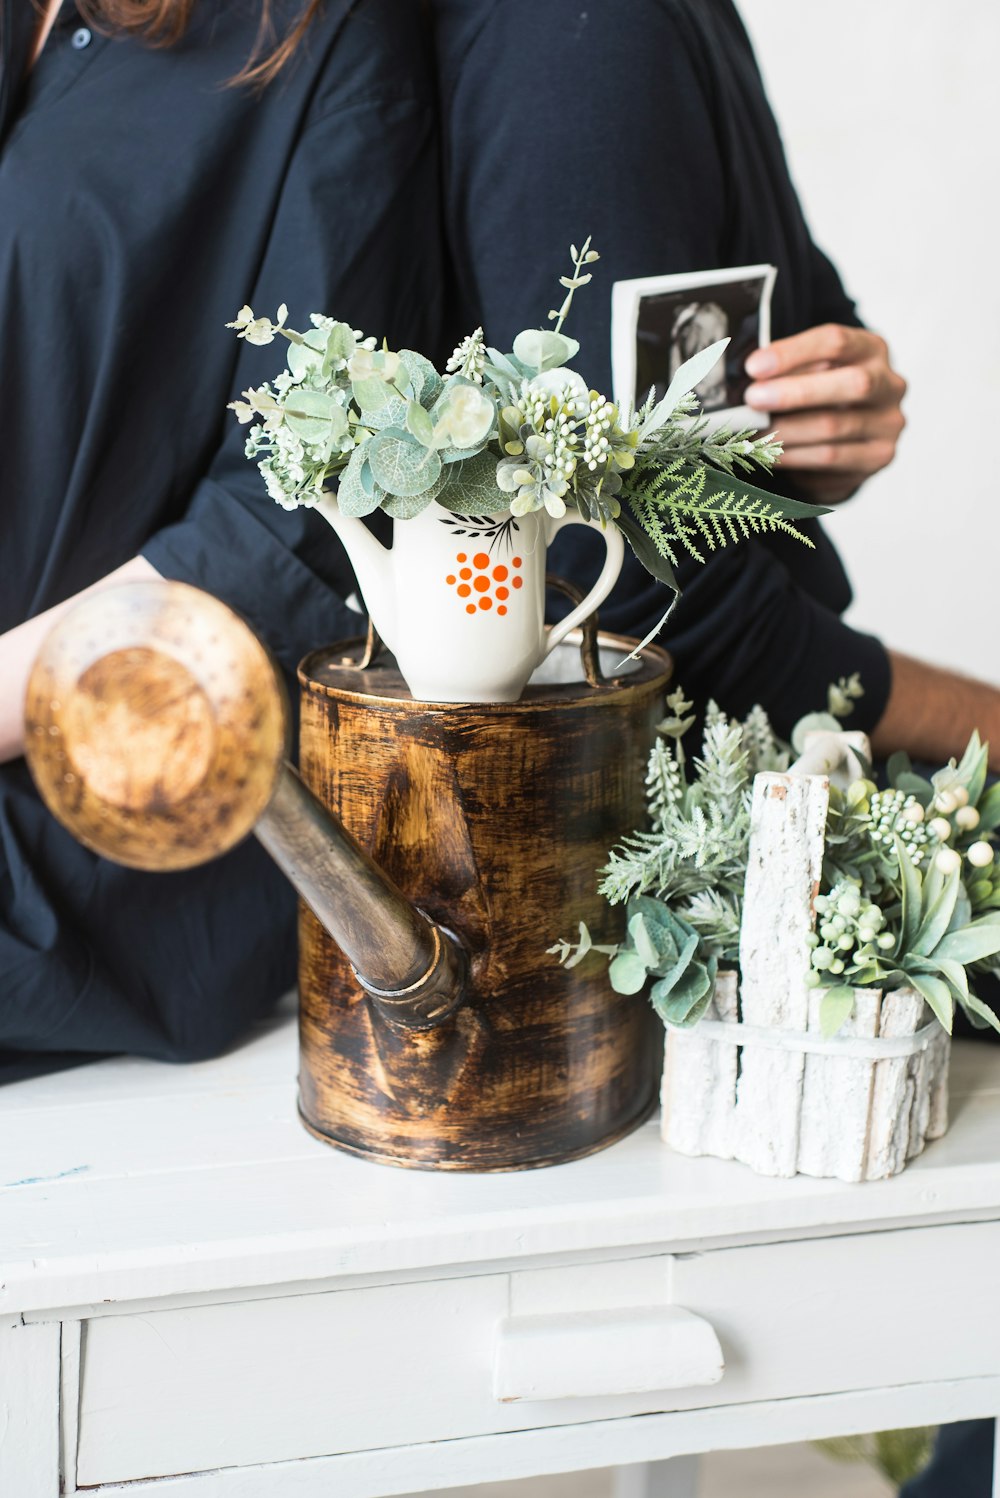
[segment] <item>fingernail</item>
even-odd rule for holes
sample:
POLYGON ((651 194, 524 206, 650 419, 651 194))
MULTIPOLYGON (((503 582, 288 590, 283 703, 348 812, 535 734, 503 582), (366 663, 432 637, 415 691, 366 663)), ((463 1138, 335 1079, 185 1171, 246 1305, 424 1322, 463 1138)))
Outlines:
POLYGON ((763 410, 769 410, 774 400, 775 394, 775 386, 767 384, 752 384, 746 388, 745 399, 748 404, 754 407, 758 407, 763 410))
POLYGON ((765 377, 775 372, 777 365, 776 357, 768 350, 764 349, 758 349, 749 356, 745 363, 745 370, 752 378, 765 377))

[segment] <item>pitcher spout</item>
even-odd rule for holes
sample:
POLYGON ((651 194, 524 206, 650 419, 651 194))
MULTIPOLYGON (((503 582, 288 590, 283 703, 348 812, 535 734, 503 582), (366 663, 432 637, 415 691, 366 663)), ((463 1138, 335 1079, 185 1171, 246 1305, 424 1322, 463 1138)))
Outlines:
POLYGON ((315 509, 332 527, 343 544, 355 573, 363 600, 379 634, 392 650, 396 648, 396 602, 392 576, 391 553, 359 518, 346 516, 341 513, 336 496, 327 494, 316 504, 315 509))

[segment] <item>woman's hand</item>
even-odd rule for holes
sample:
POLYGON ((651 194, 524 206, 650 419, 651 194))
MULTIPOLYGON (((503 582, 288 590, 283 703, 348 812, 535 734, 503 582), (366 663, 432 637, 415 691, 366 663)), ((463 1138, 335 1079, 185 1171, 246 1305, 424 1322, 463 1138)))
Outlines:
POLYGON ((0 764, 24 754, 24 708, 27 685, 35 659, 48 632, 79 598, 113 584, 157 578, 160 574, 141 556, 131 560, 96 584, 0 636, 0 764))
POLYGON ((905 421, 901 408, 907 382, 892 368, 885 340, 869 330, 826 323, 757 350, 746 360, 746 370, 753 380, 746 393, 746 404, 769 415, 785 450, 779 467, 795 471, 797 485, 821 503, 837 503, 849 497, 865 479, 891 462, 905 421))

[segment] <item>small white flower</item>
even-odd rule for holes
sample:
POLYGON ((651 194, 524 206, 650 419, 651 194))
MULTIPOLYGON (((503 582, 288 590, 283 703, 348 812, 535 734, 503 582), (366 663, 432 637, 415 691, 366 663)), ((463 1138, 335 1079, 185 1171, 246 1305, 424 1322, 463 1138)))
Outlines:
POLYGON ((538 374, 527 382, 528 391, 537 396, 556 396, 568 403, 575 403, 582 406, 585 410, 589 408, 590 392, 585 380, 576 371, 563 367, 558 367, 538 374))
POLYGON ((454 350, 445 367, 447 373, 458 373, 478 384, 482 384, 485 365, 484 329, 479 326, 474 332, 462 340, 454 350))
POLYGON ((487 438, 496 418, 496 408, 489 396, 477 386, 473 385, 457 385, 448 390, 437 408, 436 434, 456 448, 475 448, 487 438))
POLYGON ((254 346, 265 346, 270 344, 274 341, 275 331, 269 319, 261 318, 250 322, 238 335, 254 346))
POLYGON ((390 351, 377 351, 374 347, 374 340, 369 340, 358 347, 347 362, 347 370, 352 380, 359 380, 376 377, 392 383, 401 368, 401 360, 397 353, 390 351))

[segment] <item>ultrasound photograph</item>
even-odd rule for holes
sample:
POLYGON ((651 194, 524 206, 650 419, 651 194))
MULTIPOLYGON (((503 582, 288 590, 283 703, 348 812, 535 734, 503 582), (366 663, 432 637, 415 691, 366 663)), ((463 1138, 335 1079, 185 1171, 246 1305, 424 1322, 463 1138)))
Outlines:
POLYGON ((730 339, 724 357, 695 389, 702 411, 714 425, 764 425, 766 418, 744 406, 745 390, 750 382, 743 365, 752 350, 770 341, 770 300, 775 274, 773 266, 756 266, 617 282, 613 292, 613 360, 616 400, 639 407, 652 390, 657 400, 663 396, 678 368, 694 355, 721 339, 730 339))

